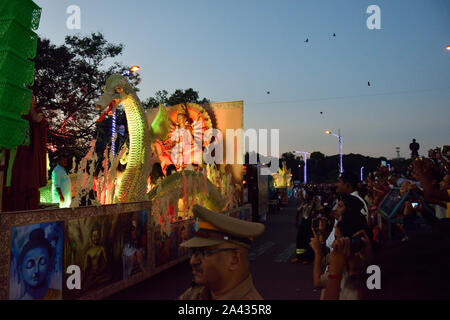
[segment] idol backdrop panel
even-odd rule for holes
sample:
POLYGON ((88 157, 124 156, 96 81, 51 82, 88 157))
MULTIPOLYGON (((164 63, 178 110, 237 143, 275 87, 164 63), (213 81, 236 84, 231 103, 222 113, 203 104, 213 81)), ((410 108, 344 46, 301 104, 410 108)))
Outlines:
MULTIPOLYGON (((204 141, 207 139, 205 134, 208 129, 214 129, 219 130, 222 134, 223 139, 221 164, 216 164, 224 172, 231 175, 231 179, 230 186, 234 192, 233 197, 233 203, 232 207, 237 207, 243 204, 242 193, 243 166, 244 156, 243 121, 243 110, 244 104, 242 100, 240 101, 223 102, 209 103, 200 105, 192 104, 183 104, 165 107, 169 115, 171 126, 169 136, 174 133, 177 128, 190 128, 190 132, 194 133, 191 140, 194 149, 196 140, 201 138, 196 133, 195 121, 203 121, 201 137, 203 140, 203 152, 207 149, 206 145, 211 142, 211 148, 213 141, 204 141), (227 130, 233 130, 234 135, 233 140, 227 141, 227 130), (194 127, 185 127, 183 123, 179 123, 181 119, 182 120, 194 127), (234 157, 230 157, 232 153, 234 157)), ((165 148, 159 148, 157 154, 152 154, 152 162, 160 162, 164 170, 165 166, 175 160, 171 158, 173 150, 178 143, 170 138, 161 144, 165 148)), ((146 109, 146 115, 149 126, 157 116, 159 108, 146 109)), ((192 153, 188 158, 190 162, 186 161, 183 156, 183 164, 195 163, 197 159, 192 153)), ((218 154, 217 149, 214 154, 218 154)))

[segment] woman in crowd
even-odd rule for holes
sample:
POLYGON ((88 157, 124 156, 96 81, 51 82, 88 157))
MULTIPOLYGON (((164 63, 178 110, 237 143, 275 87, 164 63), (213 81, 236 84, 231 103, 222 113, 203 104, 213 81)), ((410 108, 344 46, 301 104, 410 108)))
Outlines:
MULTIPOLYGON (((367 300, 448 300, 450 296, 449 284, 450 280, 450 259, 446 253, 450 252, 450 219, 445 218, 440 220, 433 225, 432 229, 421 233, 408 241, 394 244, 381 250, 371 259, 367 259, 371 265, 376 266, 371 273, 367 274, 363 272, 357 281, 352 286, 357 292, 358 299, 367 300)), ((339 279, 345 271, 347 266, 354 270, 353 260, 356 254, 351 252, 351 239, 346 237, 335 240, 330 258, 329 273, 334 275, 328 278, 324 295, 324 299, 336 300, 341 298, 341 284, 339 279)), ((370 249, 359 252, 364 260, 371 255, 370 249)), ((370 243, 365 238, 365 243, 370 243)))
MULTIPOLYGON (((402 198, 410 191, 414 191, 409 198, 405 200, 399 213, 403 218, 403 223, 408 233, 407 241, 394 241, 373 252, 369 237, 364 236, 360 239, 363 244, 362 250, 356 251, 352 250, 354 238, 340 228, 328 259, 328 273, 323 299, 346 299, 344 288, 352 287, 354 299, 450 299, 449 280, 450 259, 446 253, 450 251, 450 219, 446 218, 435 209, 433 213, 431 204, 444 205, 447 209, 446 215, 450 213, 450 177, 446 160, 436 161, 427 158, 415 159, 407 172, 399 175, 403 180, 400 184, 394 181, 393 187, 401 187, 400 191, 402 198), (422 223, 414 225, 414 230, 410 230, 411 222, 416 223, 420 216, 422 223), (369 272, 367 268, 369 264, 376 267, 369 272), (348 277, 354 280, 348 283, 348 277)), ((379 181, 369 180, 369 196, 371 187, 376 194, 372 194, 377 205, 386 197, 389 191, 380 187, 379 181)), ((320 243, 315 236, 311 243, 313 250, 322 253, 320 243)), ((321 270, 321 266, 317 263, 314 270, 314 278, 315 284, 319 283, 317 275, 321 270)), ((430 157, 437 157, 440 152, 436 151, 430 153, 430 157)), ((355 234, 365 233, 360 231, 355 234)), ((338 227, 342 226, 340 221, 338 227)))
MULTIPOLYGON (((336 218, 338 222, 334 228, 335 232, 335 238, 339 239, 343 237, 355 237, 355 247, 358 240, 361 245, 361 237, 369 239, 368 234, 370 234, 366 219, 361 213, 362 204, 360 200, 353 196, 349 195, 342 195, 339 199, 336 211, 336 218)), ((311 240, 310 245, 314 252, 313 284, 316 289, 322 289, 322 293, 321 298, 324 298, 324 291, 328 278, 334 275, 328 271, 328 260, 329 256, 325 242, 328 235, 324 224, 320 224, 318 232, 314 231, 314 236, 311 240)), ((340 299, 356 299, 358 291, 354 287, 355 279, 359 276, 365 261, 360 256, 356 256, 351 262, 352 266, 351 272, 344 271, 340 280, 341 288, 342 289, 340 299)), ((365 248, 371 248, 371 244, 365 248)))

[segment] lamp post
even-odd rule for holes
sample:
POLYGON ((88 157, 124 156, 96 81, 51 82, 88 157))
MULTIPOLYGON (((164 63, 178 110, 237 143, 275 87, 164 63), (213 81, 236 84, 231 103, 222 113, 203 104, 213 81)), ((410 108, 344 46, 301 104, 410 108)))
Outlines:
POLYGON ((363 172, 364 166, 362 166, 361 169, 361 181, 363 181, 363 172))
POLYGON ((340 157, 340 174, 342 174, 344 172, 343 167, 343 161, 342 144, 342 136, 340 135, 340 131, 339 129, 339 134, 336 134, 330 131, 331 130, 326 130, 325 133, 329 135, 332 135, 338 137, 339 141, 340 157))
POLYGON ((308 184, 307 183, 307 156, 309 153, 310 152, 302 151, 293 151, 294 154, 301 154, 303 155, 305 164, 304 169, 304 185, 308 184))

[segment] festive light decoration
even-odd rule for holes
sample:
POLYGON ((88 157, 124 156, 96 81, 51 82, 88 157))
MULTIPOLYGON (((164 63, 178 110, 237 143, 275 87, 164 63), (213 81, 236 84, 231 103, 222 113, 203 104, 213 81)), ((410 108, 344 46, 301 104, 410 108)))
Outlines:
POLYGON ((138 100, 133 99, 133 97, 129 97, 121 103, 123 104, 127 117, 130 139, 130 147, 126 170, 125 171, 121 183, 119 187, 118 202, 137 201, 141 201, 145 199, 146 189, 146 180, 150 170, 149 161, 150 145, 149 132, 143 109, 138 100))
POLYGON ((111 134, 112 140, 111 146, 111 150, 114 157, 115 153, 115 149, 116 131, 116 114, 115 112, 112 116, 111 134))
POLYGON ((135 65, 133 65, 130 69, 123 72, 122 75, 123 76, 129 76, 134 72, 138 72, 140 69, 140 67, 135 65))
MULTIPOLYGON (((115 150, 116 130, 116 113, 115 110, 112 116, 112 124, 111 131, 112 143, 111 148, 113 156, 115 155, 116 150, 115 150)), ((128 70, 126 71, 121 75, 129 77, 132 74, 130 73, 138 72, 140 69, 140 67, 136 65, 134 65, 128 70)))
POLYGON ((287 168, 286 163, 284 160, 282 163, 282 168, 278 168, 278 173, 272 174, 272 176, 274 179, 274 187, 277 188, 283 188, 290 187, 291 185, 292 176, 291 174, 291 170, 287 168))
POLYGON ((135 65, 134 65, 130 68, 130 72, 136 72, 140 70, 140 67, 135 65))
MULTIPOLYGON (((20 117, 29 112, 31 100, 31 91, 25 87, 34 84, 34 63, 28 59, 36 57, 37 39, 37 34, 30 29, 36 30, 39 25, 41 8, 30 0, 9 0, 0 2, 0 73, 1 77, 0 82, 0 149, 4 148, 12 150, 21 145, 29 145, 29 123, 20 117)), ((11 160, 9 166, 14 165, 11 160)))

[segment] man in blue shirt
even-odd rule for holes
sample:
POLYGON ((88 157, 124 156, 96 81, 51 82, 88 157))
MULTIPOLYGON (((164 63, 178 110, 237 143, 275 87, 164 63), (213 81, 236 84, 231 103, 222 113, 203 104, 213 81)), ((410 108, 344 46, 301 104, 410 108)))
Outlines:
POLYGON ((66 156, 62 155, 58 159, 58 164, 54 169, 52 173, 52 197, 53 203, 59 203, 59 208, 69 208, 71 203, 71 182, 69 177, 66 172, 65 167, 67 167, 68 161, 66 156))

